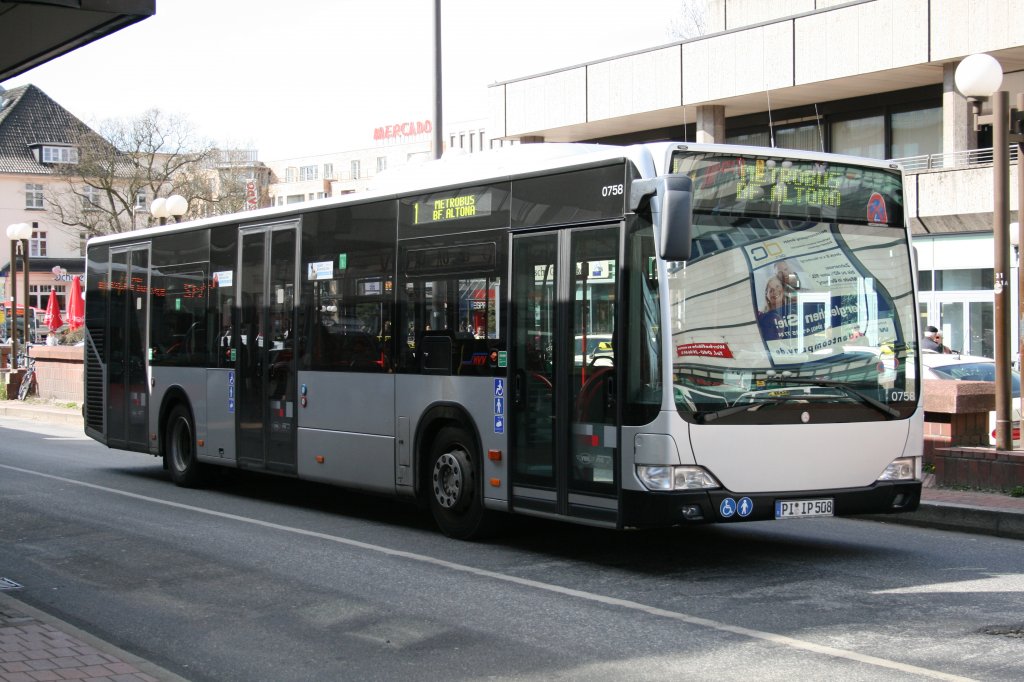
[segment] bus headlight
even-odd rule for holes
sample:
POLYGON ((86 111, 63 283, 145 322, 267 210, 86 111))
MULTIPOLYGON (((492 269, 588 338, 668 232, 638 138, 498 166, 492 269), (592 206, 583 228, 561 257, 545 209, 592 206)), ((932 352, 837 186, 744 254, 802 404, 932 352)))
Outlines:
POLYGON ((721 487, 719 482, 708 472, 703 467, 695 466, 637 466, 637 473, 640 480, 649 490, 659 491, 682 490, 701 490, 721 487))
POLYGON ((890 463, 878 478, 879 481, 888 480, 916 480, 917 458, 911 457, 897 459, 890 463))

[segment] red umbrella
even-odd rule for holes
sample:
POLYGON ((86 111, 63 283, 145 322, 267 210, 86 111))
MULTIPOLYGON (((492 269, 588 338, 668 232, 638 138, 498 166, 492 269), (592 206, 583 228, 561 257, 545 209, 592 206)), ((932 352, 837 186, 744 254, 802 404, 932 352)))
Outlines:
POLYGON ((51 290, 44 318, 44 323, 49 329, 51 333, 55 331, 62 326, 63 322, 60 311, 57 295, 55 289, 51 288, 51 290))
POLYGON ((67 322, 71 331, 81 328, 84 324, 84 301, 82 300, 80 278, 77 276, 73 276, 67 302, 66 313, 67 322))

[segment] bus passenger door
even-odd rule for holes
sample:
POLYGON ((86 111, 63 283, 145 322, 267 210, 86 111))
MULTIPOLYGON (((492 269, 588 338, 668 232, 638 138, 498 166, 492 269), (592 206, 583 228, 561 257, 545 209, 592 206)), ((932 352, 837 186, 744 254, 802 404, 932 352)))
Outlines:
POLYGON ((148 451, 149 388, 147 378, 148 321, 149 317, 149 278, 150 246, 146 244, 129 246, 122 249, 111 249, 109 276, 109 322, 107 352, 107 446, 142 451, 148 451))
POLYGON ((578 517, 609 523, 617 522, 618 426, 615 331, 620 229, 618 225, 513 236, 512 249, 510 374, 511 392, 509 432, 514 508, 578 517))
POLYGON ((297 225, 293 222, 242 230, 239 259, 240 286, 238 294, 239 327, 233 341, 236 352, 236 438, 239 466, 293 473, 296 468, 296 402, 295 311, 297 248, 297 225))

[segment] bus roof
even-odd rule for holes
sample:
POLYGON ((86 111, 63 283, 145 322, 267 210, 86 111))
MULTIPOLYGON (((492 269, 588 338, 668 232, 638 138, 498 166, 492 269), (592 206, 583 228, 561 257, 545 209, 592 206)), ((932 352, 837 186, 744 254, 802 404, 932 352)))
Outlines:
POLYGON ((384 200, 468 184, 482 184, 556 171, 596 165, 605 162, 630 160, 644 179, 668 173, 670 152, 678 149, 762 156, 781 156, 835 163, 840 162, 899 171, 899 166, 891 162, 810 151, 747 146, 664 141, 623 146, 583 143, 547 143, 525 144, 468 154, 446 154, 442 159, 417 163, 386 171, 376 177, 368 190, 329 198, 224 215, 91 238, 89 244, 127 240, 229 223, 249 223, 280 219, 314 209, 384 200))

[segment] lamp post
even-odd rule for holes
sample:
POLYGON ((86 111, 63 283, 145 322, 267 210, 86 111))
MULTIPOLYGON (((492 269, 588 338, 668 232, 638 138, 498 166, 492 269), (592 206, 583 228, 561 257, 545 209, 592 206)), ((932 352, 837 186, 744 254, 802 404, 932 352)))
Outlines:
POLYGON ((187 212, 188 204, 187 200, 182 196, 177 194, 173 194, 166 198, 158 198, 154 199, 150 206, 150 212, 153 217, 159 219, 161 226, 165 225, 169 217, 174 217, 176 223, 180 221, 182 216, 187 212))
POLYGON ((1014 260, 1017 266, 1018 272, 1018 340, 1017 355, 1018 371, 1022 370, 1019 362, 1024 358, 1024 272, 1021 267, 1022 263, 1020 250, 1021 246, 1022 228, 1020 221, 1010 223, 1009 230, 1009 239, 1014 252, 1014 260))
POLYGON ((11 314, 12 362, 11 367, 13 371, 17 369, 18 342, 17 335, 17 291, 16 260, 18 245, 22 245, 24 275, 25 305, 24 309, 23 338, 27 345, 29 339, 28 330, 29 265, 29 240, 32 234, 32 226, 27 223, 15 223, 7 226, 7 235, 11 243, 10 273, 11 291, 11 314))
MULTIPOLYGON (((991 122, 993 138, 993 174, 994 302, 996 445, 997 450, 1012 450, 1012 412, 1009 321, 1010 317, 1009 280, 1010 268, 1009 209, 1009 144, 1011 140, 1019 145, 1024 141, 1024 136, 1011 131, 1011 118, 1007 91, 999 90, 1002 80, 1002 69, 997 60, 988 54, 974 54, 965 58, 956 68, 954 79, 957 89, 971 102, 974 109, 976 126, 985 122, 991 122), (980 116, 981 102, 990 97, 992 104, 992 115, 990 121, 986 121, 980 116)), ((1022 182, 1022 156, 1018 155, 1018 183, 1022 182)))

